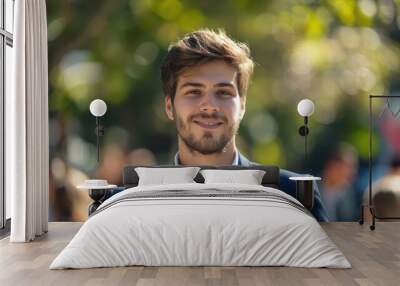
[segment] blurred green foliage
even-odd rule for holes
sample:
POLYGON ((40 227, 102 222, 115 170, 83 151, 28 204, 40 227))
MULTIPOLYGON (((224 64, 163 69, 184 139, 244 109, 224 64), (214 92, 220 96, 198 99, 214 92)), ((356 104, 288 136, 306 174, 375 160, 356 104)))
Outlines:
POLYGON ((261 1, 239 0, 204 1, 182 0, 120 0, 80 1, 61 0, 47 2, 48 16, 50 99, 51 116, 58 131, 52 131, 52 153, 67 157, 69 145, 68 137, 77 136, 94 147, 94 120, 88 112, 89 102, 97 97, 105 100, 109 108, 104 120, 106 131, 116 125, 125 132, 127 148, 146 147, 155 153, 161 164, 171 161, 176 148, 176 137, 174 127, 165 114, 159 67, 168 45, 186 33, 199 28, 222 28, 235 39, 248 43, 256 64, 255 72, 248 94, 246 113, 239 132, 238 144, 241 151, 255 161, 280 165, 284 167, 300 169, 303 157, 303 141, 296 131, 303 121, 296 112, 297 102, 303 98, 310 98, 315 102, 316 110, 310 121, 311 129, 310 148, 315 167, 320 167, 321 155, 327 153, 337 142, 346 141, 357 147, 363 159, 368 155, 367 135, 368 119, 368 94, 387 94, 397 75, 400 57, 398 42, 400 38, 398 13, 400 1, 346 0, 319 1, 315 0, 277 0, 261 1))

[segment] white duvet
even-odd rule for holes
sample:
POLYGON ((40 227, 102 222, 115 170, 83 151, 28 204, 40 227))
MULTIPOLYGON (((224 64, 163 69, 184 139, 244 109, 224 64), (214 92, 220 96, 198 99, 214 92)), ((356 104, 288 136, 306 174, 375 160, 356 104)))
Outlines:
POLYGON ((50 265, 50 269, 103 267, 135 265, 157 266, 272 266, 351 268, 350 263, 327 235, 315 219, 297 200, 277 189, 254 185, 224 184, 208 184, 190 183, 186 184, 139 186, 125 190, 113 196, 102 204, 94 215, 85 222, 71 241, 50 265))

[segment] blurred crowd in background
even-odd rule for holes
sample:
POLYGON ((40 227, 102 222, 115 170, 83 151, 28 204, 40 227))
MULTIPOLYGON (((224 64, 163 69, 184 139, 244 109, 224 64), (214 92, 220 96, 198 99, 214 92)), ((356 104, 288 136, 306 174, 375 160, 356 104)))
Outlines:
MULTIPOLYGON (((122 185, 122 168, 126 165, 151 165, 172 163, 177 148, 175 127, 165 114, 159 67, 169 44, 188 32, 205 27, 213 29, 222 28, 232 37, 249 45, 256 63, 255 72, 247 94, 246 113, 241 124, 236 142, 240 151, 251 160, 263 164, 271 164, 300 173, 310 173, 322 177, 319 186, 330 220, 352 221, 360 219, 361 205, 368 202, 369 111, 368 94, 398 95, 400 90, 399 78, 400 50, 400 5, 395 0, 334 0, 328 1, 306 0, 275 0, 259 1, 237 0, 206 1, 180 0, 107 0, 95 1, 97 9, 93 9, 93 1, 48 1, 50 158, 50 219, 54 221, 81 221, 87 219, 87 207, 91 201, 86 192, 77 190, 76 186, 90 178, 105 178, 111 184, 122 185), (296 131, 303 121, 296 111, 296 104, 305 97, 314 101, 316 108, 310 120, 309 160, 305 163, 303 140, 296 131), (97 97, 107 102, 108 110, 102 121, 106 131, 101 143, 101 161, 97 164, 95 126, 95 120, 89 111, 89 103, 97 97)), ((400 98, 387 100, 375 100, 373 107, 374 120, 372 138, 373 191, 377 210, 383 216, 400 216, 400 158, 400 98)))

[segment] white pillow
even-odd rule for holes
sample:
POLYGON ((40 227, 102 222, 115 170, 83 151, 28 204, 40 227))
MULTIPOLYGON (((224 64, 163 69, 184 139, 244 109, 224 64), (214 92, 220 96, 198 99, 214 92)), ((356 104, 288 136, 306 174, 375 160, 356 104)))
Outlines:
POLYGON ((225 183, 246 184, 261 185, 263 177, 266 172, 263 170, 251 169, 233 170, 211 169, 207 169, 199 171, 205 179, 205 183, 225 183))
POLYGON ((140 167, 136 167, 135 170, 139 176, 138 186, 151 185, 173 184, 188 183, 195 183, 194 179, 201 167, 192 167, 170 168, 158 168, 140 167))

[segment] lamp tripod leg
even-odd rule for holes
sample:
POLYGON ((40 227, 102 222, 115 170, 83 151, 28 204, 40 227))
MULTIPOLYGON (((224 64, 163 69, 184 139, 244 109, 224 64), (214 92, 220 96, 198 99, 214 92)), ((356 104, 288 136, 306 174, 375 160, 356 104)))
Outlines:
POLYGON ((376 215, 375 214, 374 206, 370 206, 370 210, 372 217, 372 224, 370 226, 370 230, 375 230, 376 215))

